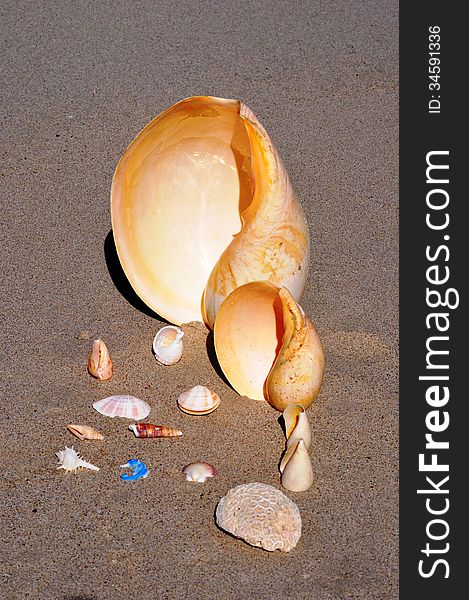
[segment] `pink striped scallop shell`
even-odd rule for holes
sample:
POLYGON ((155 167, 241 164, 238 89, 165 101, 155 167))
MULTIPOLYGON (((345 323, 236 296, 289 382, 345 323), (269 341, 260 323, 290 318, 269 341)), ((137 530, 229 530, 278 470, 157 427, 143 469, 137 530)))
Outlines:
POLYGON ((187 414, 198 415, 205 415, 214 411, 220 404, 221 400, 217 394, 205 386, 198 385, 184 392, 178 397, 177 402, 180 409, 187 414))
POLYGON ((148 416, 151 410, 149 405, 141 399, 128 395, 115 395, 102 399, 92 404, 93 408, 103 415, 113 418, 117 416, 120 417, 136 420, 140 420, 148 416))

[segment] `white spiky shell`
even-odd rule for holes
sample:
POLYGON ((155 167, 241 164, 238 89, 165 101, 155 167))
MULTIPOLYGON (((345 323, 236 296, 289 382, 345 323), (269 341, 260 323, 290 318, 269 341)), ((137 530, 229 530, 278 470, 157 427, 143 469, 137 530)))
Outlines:
POLYGON ((170 325, 164 327, 158 331, 153 340, 153 350, 156 360, 163 365, 169 366, 177 363, 181 359, 183 351, 183 343, 182 339, 184 335, 182 329, 176 326, 170 325))
POLYGON ((220 404, 221 400, 217 394, 205 386, 198 385, 184 392, 178 397, 177 402, 180 409, 187 414, 196 415, 204 415, 213 412, 220 404))
POLYGON ((141 399, 128 395, 115 395, 102 399, 92 404, 93 408, 103 415, 113 418, 117 416, 134 420, 140 420, 148 416, 151 410, 149 405, 141 399))
POLYGON ((70 471, 74 472, 80 468, 86 468, 92 470, 99 471, 98 467, 84 460, 78 454, 73 447, 65 447, 65 450, 59 451, 55 453, 60 463, 57 469, 63 469, 68 472, 70 471))

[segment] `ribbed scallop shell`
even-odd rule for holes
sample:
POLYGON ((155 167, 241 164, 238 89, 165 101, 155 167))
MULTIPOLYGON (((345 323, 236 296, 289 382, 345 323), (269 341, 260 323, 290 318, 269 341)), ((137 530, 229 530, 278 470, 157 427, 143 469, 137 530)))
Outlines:
POLYGON ((93 408, 103 415, 113 418, 117 416, 136 420, 140 420, 148 416, 151 410, 149 405, 141 399, 128 395, 115 395, 102 399, 92 404, 93 408))
POLYGON ((177 402, 180 409, 187 414, 198 415, 204 415, 213 412, 219 405, 221 401, 218 395, 205 386, 198 385, 182 393, 178 398, 177 402))

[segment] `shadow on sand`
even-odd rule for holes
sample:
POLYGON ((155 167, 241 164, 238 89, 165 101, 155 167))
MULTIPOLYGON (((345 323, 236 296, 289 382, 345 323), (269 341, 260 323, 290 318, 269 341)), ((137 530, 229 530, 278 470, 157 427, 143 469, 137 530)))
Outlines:
POLYGON ((104 242, 104 252, 107 268, 110 276, 116 288, 123 297, 135 308, 146 315, 167 324, 169 323, 145 304, 134 291, 121 266, 116 249, 112 229, 107 235, 104 242))

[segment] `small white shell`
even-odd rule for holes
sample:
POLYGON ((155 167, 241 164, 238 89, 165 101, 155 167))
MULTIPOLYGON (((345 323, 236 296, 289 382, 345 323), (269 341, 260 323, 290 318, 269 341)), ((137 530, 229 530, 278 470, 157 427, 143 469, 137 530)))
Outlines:
POLYGON ((301 404, 291 404, 283 411, 283 415, 287 440, 286 444, 287 448, 296 443, 299 439, 303 439, 307 449, 310 448, 311 442, 311 430, 305 409, 301 404))
POLYGON ((57 469, 63 469, 67 471, 75 471, 79 468, 85 468, 97 471, 100 469, 94 465, 83 460, 73 448, 74 447, 65 447, 65 450, 60 451, 56 453, 56 455, 60 463, 57 469))
POLYGON ((282 486, 290 491, 297 492, 309 490, 313 483, 314 479, 311 461, 304 441, 301 439, 295 444, 290 446, 285 454, 281 467, 282 474, 281 479, 282 486))
POLYGON ((177 402, 180 409, 187 414, 196 415, 204 415, 212 412, 220 405, 221 400, 217 394, 204 386, 198 385, 184 392, 178 397, 177 402))
POLYGON ((183 352, 183 340, 184 332, 177 326, 170 325, 164 327, 158 331, 153 340, 153 350, 156 360, 160 363, 167 366, 175 364, 180 360, 183 352))
POLYGON ((217 473, 216 469, 209 463, 202 461, 191 463, 182 469, 182 473, 183 472, 187 481, 197 482, 204 483, 208 477, 209 478, 214 477, 217 473))
POLYGON ((117 416, 136 420, 140 420, 146 417, 150 412, 150 406, 142 400, 133 396, 127 395, 115 395, 102 399, 92 404, 93 408, 103 415, 113 418, 117 416))

